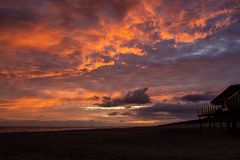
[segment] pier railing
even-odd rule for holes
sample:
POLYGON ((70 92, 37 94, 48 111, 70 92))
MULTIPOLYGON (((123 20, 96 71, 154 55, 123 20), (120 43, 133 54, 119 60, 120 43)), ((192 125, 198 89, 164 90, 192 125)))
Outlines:
POLYGON ((214 105, 210 104, 208 105, 197 109, 197 115, 200 116, 208 116, 213 115, 222 110, 222 106, 220 105, 214 105))

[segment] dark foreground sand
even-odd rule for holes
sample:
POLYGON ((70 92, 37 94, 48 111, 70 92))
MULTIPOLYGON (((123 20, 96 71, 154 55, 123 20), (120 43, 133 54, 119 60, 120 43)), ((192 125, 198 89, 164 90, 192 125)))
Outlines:
POLYGON ((226 131, 214 130, 211 131, 207 130, 200 132, 198 127, 180 127, 180 125, 176 125, 174 126, 148 127, 139 128, 94 130, 76 131, 49 132, 29 133, 10 133, 0 134, 0 160, 76 160, 80 159, 87 160, 143 160, 155 160, 159 159, 166 160, 170 159, 173 160, 189 160, 191 159, 196 160, 200 159, 219 160, 223 159, 228 160, 240 160, 240 139, 238 135, 226 131))

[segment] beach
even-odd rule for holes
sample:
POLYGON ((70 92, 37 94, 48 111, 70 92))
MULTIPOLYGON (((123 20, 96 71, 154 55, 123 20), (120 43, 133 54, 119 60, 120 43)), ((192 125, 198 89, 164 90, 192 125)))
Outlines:
POLYGON ((196 125, 192 127, 187 125, 180 124, 176 125, 164 126, 144 127, 113 129, 95 129, 91 130, 69 131, 41 132, 4 133, 0 133, 0 159, 3 160, 81 160, 121 160, 125 159, 134 160, 156 160, 161 159, 165 160, 169 159, 174 160, 182 159, 183 160, 190 159, 194 160, 207 159, 215 160, 240 159, 239 149, 240 147, 240 138, 238 134, 223 130, 209 130, 205 128, 201 132, 196 125))

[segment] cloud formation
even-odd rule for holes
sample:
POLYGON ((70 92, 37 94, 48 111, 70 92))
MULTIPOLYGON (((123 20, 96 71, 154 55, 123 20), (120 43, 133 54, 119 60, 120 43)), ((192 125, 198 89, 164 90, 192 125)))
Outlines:
MULTIPOLYGON (((184 108, 178 107, 177 102, 183 103, 190 107, 196 102, 206 102, 229 85, 239 83, 240 35, 240 2, 236 0, 204 0, 171 1, 165 0, 109 0, 71 1, 65 0, 59 1, 44 0, 40 1, 0 1, 0 109, 0 119, 9 120, 9 119, 20 120, 28 119, 33 120, 38 119, 40 115, 44 115, 44 120, 101 120, 105 122, 114 121, 110 118, 115 116, 115 123, 133 122, 140 123, 144 120, 144 111, 148 116, 148 121, 163 120, 159 113, 170 108, 172 113, 171 117, 164 116, 166 120, 173 117, 184 108), (140 104, 135 106, 136 110, 120 106, 130 104, 140 104), (153 104, 160 104, 156 106, 149 105, 150 97, 153 104), (116 112, 110 116, 109 112, 116 112), (122 92, 132 90, 124 94, 122 92), (96 107, 96 103, 102 105, 96 107)), ((190 118, 190 113, 181 118, 190 118)))
POLYGON ((184 43, 195 43, 200 40, 210 36, 226 28, 239 21, 238 16, 239 12, 239 1, 229 1, 188 1, 188 5, 183 1, 174 1, 170 2, 164 1, 130 1, 126 0, 120 1, 102 1, 46 1, 26 3, 16 2, 2 2, 1 9, 1 25, 3 29, 1 32, 1 41, 8 53, 12 47, 12 49, 30 50, 34 52, 38 51, 48 52, 44 54, 57 54, 64 58, 73 55, 78 63, 73 69, 91 71, 103 66, 110 66, 115 64, 121 54, 127 54, 144 55, 149 54, 144 46, 148 45, 156 49, 158 42, 163 42, 167 40, 171 40, 175 46, 184 43), (102 57, 108 57, 108 62, 102 57))
POLYGON ((197 105, 189 104, 169 103, 156 103, 148 107, 145 107, 137 109, 133 109, 128 111, 120 112, 110 112, 108 115, 108 116, 113 117, 130 117, 128 116, 134 117, 143 121, 152 120, 156 120, 163 121, 161 120, 172 121, 194 119, 195 119, 195 116, 196 110, 198 106, 197 105))
POLYGON ((205 93, 203 94, 193 94, 185 95, 181 97, 179 97, 179 99, 184 101, 195 102, 208 101, 212 100, 216 95, 216 94, 209 93, 205 93))
POLYGON ((138 110, 137 109, 136 115, 141 117, 145 117, 153 119, 153 117, 157 118, 161 118, 165 116, 170 116, 182 118, 190 118, 196 116, 193 114, 195 114, 197 106, 195 105, 185 104, 183 105, 179 104, 161 103, 157 103, 147 108, 142 108, 138 110))
POLYGON ((148 88, 141 88, 130 91, 120 97, 113 98, 109 97, 106 97, 106 96, 102 98, 102 103, 98 105, 105 107, 118 106, 128 104, 143 104, 150 103, 150 98, 148 94, 146 92, 148 88))

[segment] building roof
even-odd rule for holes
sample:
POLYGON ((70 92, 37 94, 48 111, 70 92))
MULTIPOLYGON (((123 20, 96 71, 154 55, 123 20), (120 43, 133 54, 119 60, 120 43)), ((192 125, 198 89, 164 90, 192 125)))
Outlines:
POLYGON ((230 86, 221 93, 215 98, 209 103, 212 103, 214 105, 220 105, 224 103, 227 99, 237 92, 240 91, 240 84, 234 84, 236 85, 232 85, 230 86))

